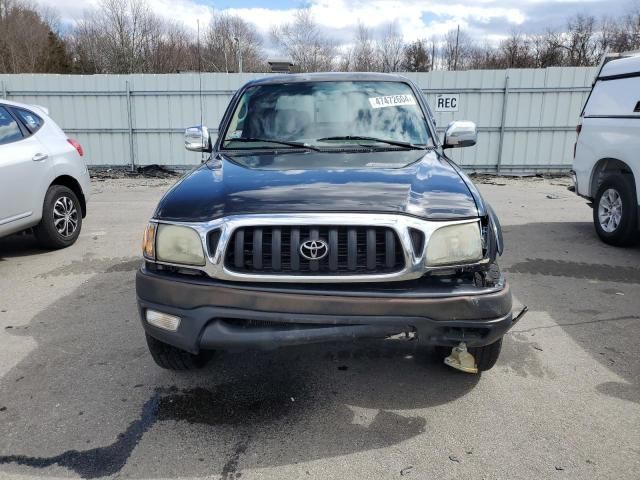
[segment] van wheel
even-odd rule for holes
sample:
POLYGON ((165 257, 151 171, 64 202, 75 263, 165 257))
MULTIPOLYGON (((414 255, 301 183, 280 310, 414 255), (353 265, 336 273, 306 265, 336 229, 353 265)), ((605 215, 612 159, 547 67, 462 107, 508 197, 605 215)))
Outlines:
MULTIPOLYGON (((502 337, 500 339, 491 344, 485 346, 468 348, 468 352, 473 355, 476 363, 476 366, 480 372, 489 370, 494 367, 500 355, 502 344, 502 337)), ((438 346, 436 348, 436 354, 441 361, 443 359, 451 354, 452 347, 438 346)))
POLYGON ((160 341, 146 333, 146 339, 149 350, 153 359, 158 366, 165 369, 177 371, 185 371, 198 369, 203 367, 207 364, 211 357, 211 352, 202 352, 196 355, 160 341))
POLYGON ((628 175, 612 175, 605 178, 600 185, 595 196, 593 210, 593 218, 596 231, 600 238, 606 243, 617 246, 623 246, 631 244, 636 240, 637 213, 638 207, 632 177, 628 175))
POLYGON ((80 203, 75 193, 67 187, 60 185, 52 185, 48 190, 45 196, 43 207, 43 215, 39 224, 33 229, 37 240, 42 248, 51 249, 60 249, 70 246, 75 243, 80 233, 82 225, 82 213, 80 203))

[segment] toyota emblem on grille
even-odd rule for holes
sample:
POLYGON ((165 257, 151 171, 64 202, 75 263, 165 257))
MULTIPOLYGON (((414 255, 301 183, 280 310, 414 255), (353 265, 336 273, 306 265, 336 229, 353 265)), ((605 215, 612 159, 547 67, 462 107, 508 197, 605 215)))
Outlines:
POLYGON ((323 240, 318 239, 316 240, 307 240, 302 243, 300 247, 300 253, 302 257, 308 260, 319 260, 325 257, 328 253, 328 244, 323 240))

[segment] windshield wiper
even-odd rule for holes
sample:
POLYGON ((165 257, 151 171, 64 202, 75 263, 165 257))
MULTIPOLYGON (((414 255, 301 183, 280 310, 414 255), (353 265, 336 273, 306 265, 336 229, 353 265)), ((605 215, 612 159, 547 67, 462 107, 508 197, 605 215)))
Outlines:
MULTIPOLYGON (((326 137, 317 139, 316 141, 334 141, 345 140, 366 141, 370 141, 408 148, 411 149, 424 150, 428 147, 411 143, 399 141, 366 136, 333 136, 331 137, 326 137)), ((363 146, 365 145, 359 144, 363 146)))
POLYGON ((299 148, 308 149, 316 151, 321 150, 318 148, 302 142, 284 141, 272 139, 260 138, 255 138, 251 137, 249 138, 241 137, 239 138, 226 139, 224 143, 231 142, 245 142, 249 143, 260 142, 265 142, 272 143, 294 147, 299 148))

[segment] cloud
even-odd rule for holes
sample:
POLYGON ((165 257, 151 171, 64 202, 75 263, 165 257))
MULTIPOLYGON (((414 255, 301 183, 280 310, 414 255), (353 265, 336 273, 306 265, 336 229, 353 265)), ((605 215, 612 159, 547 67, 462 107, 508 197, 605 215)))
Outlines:
POLYGON ((191 0, 148 0, 149 4, 153 5, 154 12, 172 21, 181 23, 195 30, 197 27, 197 21, 200 20, 201 25, 205 25, 210 21, 212 14, 212 10, 209 6, 197 3, 191 0))
MULTIPOLYGON (((155 12, 168 19, 180 22, 195 30, 197 18, 205 25, 210 19, 214 8, 219 11, 237 15, 252 23, 268 42, 269 33, 273 26, 289 21, 293 18, 296 8, 306 4, 323 30, 332 36, 340 44, 348 43, 353 37, 354 27, 360 22, 375 31, 382 29, 391 22, 395 22, 407 41, 441 35, 458 26, 468 30, 475 39, 481 41, 501 38, 515 30, 527 33, 540 32, 550 27, 562 28, 569 16, 579 12, 599 16, 612 12, 623 12, 629 0, 522 0, 515 2, 508 0, 324 0, 298 0, 270 2, 268 7, 260 0, 243 0, 238 7, 236 2, 218 3, 225 0, 147 0, 155 12)), ((97 4, 99 0, 37 0, 41 4, 57 8, 64 23, 72 24, 83 16, 83 11, 97 4)))
MULTIPOLYGON (((488 22, 493 19, 499 18, 515 25, 521 24, 524 20, 524 14, 516 8, 506 7, 471 6, 467 3, 453 4, 443 2, 426 2, 422 0, 316 0, 309 2, 310 10, 315 20, 327 31, 339 32, 349 30, 352 37, 354 26, 360 23, 374 30, 382 28, 390 23, 396 23, 405 38, 410 40, 442 34, 458 25, 465 26, 472 20, 488 22)), ((268 33, 273 26, 291 20, 296 9, 246 8, 230 8, 224 11, 235 14, 253 23, 264 33, 268 33)))
POLYGON ((54 10, 59 15, 62 22, 66 24, 73 24, 84 16, 85 12, 97 6, 99 0, 86 0, 82 1, 72 0, 37 0, 37 4, 46 8, 54 10))
POLYGON ((287 9, 285 10, 260 8, 230 8, 223 10, 223 11, 232 15, 236 15, 245 20, 254 24, 261 33, 266 34, 276 25, 291 21, 293 19, 296 9, 287 9))
MULTIPOLYGON (((212 14, 212 10, 209 6, 198 3, 193 0, 147 0, 153 11, 157 14, 171 21, 181 23, 195 31, 197 27, 197 20, 200 19, 201 24, 205 24, 209 22, 212 14)), ((73 0, 37 0, 38 4, 48 8, 51 8, 58 13, 63 24, 68 25, 73 25, 84 17, 85 14, 98 7, 100 0, 85 0, 81 1, 73 0)))

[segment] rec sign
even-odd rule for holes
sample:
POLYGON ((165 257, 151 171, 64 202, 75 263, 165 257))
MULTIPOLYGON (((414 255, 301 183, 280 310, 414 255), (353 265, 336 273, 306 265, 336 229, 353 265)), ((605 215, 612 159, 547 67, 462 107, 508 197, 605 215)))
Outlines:
POLYGON ((436 97, 436 101, 435 112, 454 112, 458 111, 459 98, 459 94, 438 94, 436 97))

